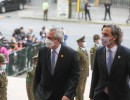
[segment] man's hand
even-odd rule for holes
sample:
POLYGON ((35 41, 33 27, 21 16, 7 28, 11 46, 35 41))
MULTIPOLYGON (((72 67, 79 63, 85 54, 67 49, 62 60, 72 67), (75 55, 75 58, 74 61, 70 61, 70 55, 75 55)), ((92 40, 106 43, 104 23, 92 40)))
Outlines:
POLYGON ((63 96, 61 100, 70 100, 67 96, 63 96))

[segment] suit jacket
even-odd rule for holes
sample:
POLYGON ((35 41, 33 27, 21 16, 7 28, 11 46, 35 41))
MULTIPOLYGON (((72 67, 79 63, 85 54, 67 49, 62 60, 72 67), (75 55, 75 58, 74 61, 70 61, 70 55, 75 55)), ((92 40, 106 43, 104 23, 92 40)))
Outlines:
POLYGON ((53 76, 51 74, 51 63, 50 61, 51 51, 50 49, 46 47, 42 47, 39 51, 38 61, 35 74, 35 78, 34 89, 36 100, 49 100, 47 99, 51 97, 49 96, 53 96, 53 100, 61 100, 62 96, 64 96, 64 95, 70 98, 70 99, 74 97, 77 85, 78 85, 79 77, 79 71, 80 73, 78 58, 77 60, 77 55, 75 51, 68 47, 63 45, 61 45, 61 48, 58 57, 53 76))
POLYGON ((88 12, 91 6, 87 3, 85 3, 84 7, 84 11, 87 12, 88 12))
POLYGON ((109 11, 111 6, 111 3, 104 3, 105 9, 105 11, 109 11))
POLYGON ((106 48, 104 47, 98 48, 95 56, 94 67, 92 77, 90 93, 90 98, 97 98, 95 97, 100 94, 105 90, 103 89, 107 86, 109 94, 110 100, 130 100, 130 91, 129 87, 128 82, 130 75, 130 50, 127 48, 123 46, 119 45, 113 62, 109 75, 108 74, 106 64, 106 48))

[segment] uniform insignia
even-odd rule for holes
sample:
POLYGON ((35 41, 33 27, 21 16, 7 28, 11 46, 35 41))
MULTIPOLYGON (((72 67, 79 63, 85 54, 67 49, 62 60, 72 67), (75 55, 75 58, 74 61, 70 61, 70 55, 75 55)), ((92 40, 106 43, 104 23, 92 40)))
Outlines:
POLYGON ((63 56, 65 55, 61 55, 61 58, 65 57, 63 56))

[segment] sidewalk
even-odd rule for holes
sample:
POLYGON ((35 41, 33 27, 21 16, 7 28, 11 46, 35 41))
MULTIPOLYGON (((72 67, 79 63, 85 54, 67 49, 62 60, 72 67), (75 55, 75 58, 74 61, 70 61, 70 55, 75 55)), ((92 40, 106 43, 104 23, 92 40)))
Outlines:
MULTIPOLYGON (((28 100, 27 96, 26 87, 26 79, 24 78, 8 77, 8 81, 7 94, 8 100, 28 100)), ((86 87, 84 95, 84 100, 89 100, 89 92, 90 88, 91 78, 92 71, 90 71, 89 76, 87 79, 86 87)))
MULTIPOLYGON (((113 8, 112 6, 111 11, 111 16, 112 20, 108 20, 104 21, 103 18, 104 20, 104 6, 100 6, 96 7, 92 6, 90 9, 90 13, 92 20, 93 21, 86 21, 83 15, 83 20, 82 17, 79 21, 78 16, 78 15, 76 11, 76 7, 74 3, 72 9, 72 17, 71 19, 65 18, 58 18, 57 15, 57 5, 53 5, 55 4, 51 5, 50 9, 49 7, 48 19, 52 21, 58 21, 71 22, 86 23, 100 24, 113 23, 120 25, 123 25, 130 26, 130 24, 126 24, 126 21, 129 15, 129 13, 128 9, 124 8, 113 8)), ((18 13, 19 17, 26 18, 38 19, 42 20, 43 18, 43 12, 41 8, 42 7, 36 6, 27 6, 26 5, 25 10, 21 11, 18 13)), ((81 13, 80 16, 81 18, 81 13)))

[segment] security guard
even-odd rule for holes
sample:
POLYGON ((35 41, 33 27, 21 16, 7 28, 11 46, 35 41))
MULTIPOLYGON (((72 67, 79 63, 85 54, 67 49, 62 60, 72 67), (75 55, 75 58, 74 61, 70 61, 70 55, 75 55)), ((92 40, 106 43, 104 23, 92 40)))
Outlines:
POLYGON ((76 90, 76 100, 84 100, 84 95, 85 87, 87 79, 87 78, 89 75, 89 61, 88 54, 85 48, 85 36, 82 37, 77 40, 78 46, 77 52, 78 58, 80 65, 80 77, 78 86, 76 90))
POLYGON ((94 44, 90 50, 90 58, 91 66, 91 70, 93 70, 93 66, 95 54, 96 50, 100 45, 99 46, 100 42, 100 36, 97 34, 96 33, 93 37, 94 44))
POLYGON ((26 82, 26 86, 28 98, 28 100, 35 100, 33 92, 33 85, 35 73, 36 66, 37 62, 38 56, 34 56, 33 59, 33 66, 27 73, 26 82))
POLYGON ((5 71, 6 69, 6 64, 7 62, 4 55, 2 54, 0 54, 0 100, 7 100, 7 84, 8 82, 5 71))

